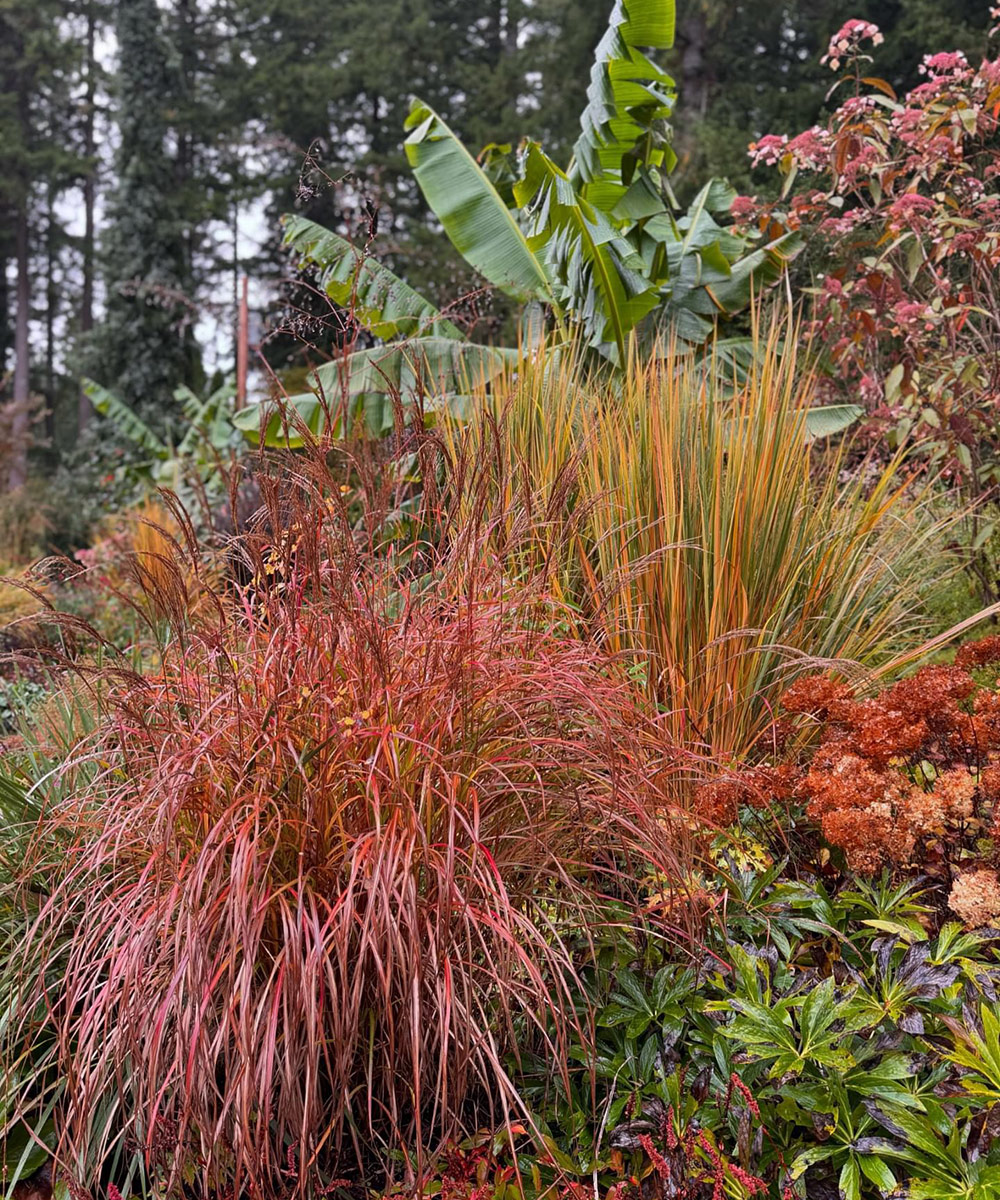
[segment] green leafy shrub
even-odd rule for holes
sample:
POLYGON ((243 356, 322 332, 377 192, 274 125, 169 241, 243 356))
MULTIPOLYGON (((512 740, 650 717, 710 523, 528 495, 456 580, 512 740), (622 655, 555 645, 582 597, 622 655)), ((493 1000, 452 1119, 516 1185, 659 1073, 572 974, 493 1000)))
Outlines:
POLYGON ((557 1080, 545 1081, 542 1061, 530 1097, 547 1119, 564 1168, 619 1194, 637 1185, 661 1196, 836 1196, 858 1200, 891 1195, 987 1200, 1000 1194, 1000 1143, 983 1106, 995 1105, 997 1056, 996 989, 1000 976, 994 940, 962 932, 956 923, 929 934, 925 926, 930 914, 908 888, 882 883, 849 885, 832 894, 819 883, 788 880, 780 863, 764 872, 721 867, 708 886, 725 915, 702 953, 686 962, 660 944, 623 936, 603 944, 597 965, 588 975, 590 1000, 605 999, 597 1014, 596 1093, 591 1093, 584 1072, 568 1093, 557 1080), (674 1136, 692 1123, 719 1147, 728 1147, 737 1170, 718 1191, 712 1174, 668 1158, 674 1136))

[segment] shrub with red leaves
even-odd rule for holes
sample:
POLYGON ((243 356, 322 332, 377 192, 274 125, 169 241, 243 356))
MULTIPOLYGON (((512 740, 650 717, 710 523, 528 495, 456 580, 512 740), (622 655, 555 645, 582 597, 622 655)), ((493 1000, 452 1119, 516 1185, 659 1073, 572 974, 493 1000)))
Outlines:
MULTIPOLYGON (((916 443, 927 465, 978 498, 995 498, 1000 478, 1000 354, 996 320, 1000 258, 1000 123, 1000 60, 993 53, 975 66, 957 51, 924 55, 921 84, 902 97, 874 74, 866 48, 882 40, 875 25, 850 20, 831 42, 826 60, 835 71, 848 68, 831 90, 840 100, 826 124, 793 135, 770 134, 749 147, 753 162, 777 167, 784 179, 780 200, 764 203, 742 196, 732 211, 739 227, 768 240, 793 229, 809 240, 808 330, 821 354, 821 387, 830 401, 860 402, 867 411, 860 433, 874 451, 893 453, 902 443, 916 443)), ((984 551, 973 557, 988 600, 996 599, 996 583, 984 551)))
POLYGON ((268 1197, 315 1188, 343 1175, 375 1179, 393 1154, 426 1154, 461 1132, 466 1120, 499 1119, 513 1101, 503 1062, 519 1022, 534 1024, 559 1071, 571 1039, 586 1044, 588 1019, 571 1002, 574 963, 559 930, 600 922, 604 894, 626 899, 643 869, 680 870, 649 819, 671 770, 654 725, 624 674, 596 648, 562 633, 569 618, 537 584, 510 582, 470 530, 440 551, 424 542, 388 556, 362 552, 336 483, 299 480, 296 511, 266 551, 249 546, 253 585, 178 615, 155 678, 117 670, 106 683, 108 715, 99 740, 82 752, 45 814, 36 853, 50 854, 54 829, 65 839, 62 865, 19 952, 27 987, 7 1029, 8 1051, 41 1024, 53 1040, 51 1070, 66 1083, 66 1102, 56 1108, 61 1150, 92 1186, 123 1145, 135 1144, 166 1158, 170 1188, 195 1164, 207 1188, 268 1197), (297 1146, 298 1170, 291 1184, 283 1170, 288 1146, 297 1146))

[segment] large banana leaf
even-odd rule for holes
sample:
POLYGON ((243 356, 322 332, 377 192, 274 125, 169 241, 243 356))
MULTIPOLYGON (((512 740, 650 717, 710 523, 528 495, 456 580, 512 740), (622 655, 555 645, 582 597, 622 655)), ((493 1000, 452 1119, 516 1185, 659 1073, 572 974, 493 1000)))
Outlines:
POLYGON ((141 449, 157 459, 167 459, 171 450, 140 417, 123 401, 104 387, 89 379, 84 379, 82 388, 96 411, 110 419, 123 435, 133 442, 141 449))
POLYGON ((246 408, 237 413, 232 423, 253 441, 259 443, 263 419, 265 445, 298 448, 306 442, 306 433, 296 425, 300 420, 313 437, 325 432, 338 438, 362 421, 367 432, 378 437, 394 428, 395 414, 392 397, 397 396, 406 410, 420 395, 433 407, 441 402, 461 407, 465 398, 477 385, 494 379, 508 363, 517 362, 517 351, 444 338, 419 338, 358 351, 318 367, 313 373, 315 391, 246 408))
POLYGON ((850 404, 839 404, 813 407, 807 410, 805 416, 806 435, 811 440, 819 440, 834 436, 844 431, 862 417, 864 410, 861 406, 850 404))
POLYGON ((709 285, 708 289, 720 312, 725 315, 732 315, 748 307, 754 296, 759 296, 770 286, 782 277, 787 266, 800 252, 804 244, 800 234, 793 232, 784 235, 761 247, 746 254, 733 264, 728 279, 719 285, 709 285))
POLYGON ((550 274, 559 288, 563 308, 582 328, 588 343, 619 365, 625 360, 628 337, 637 324, 658 302, 657 289, 643 272, 643 261, 607 216, 584 200, 566 174, 549 159, 537 144, 531 142, 525 153, 523 174, 513 190, 517 203, 532 214, 529 241, 532 249, 545 254, 550 274))
POLYGON ((571 177, 586 186, 586 199, 608 213, 621 204, 638 170, 637 191, 625 206, 634 210, 637 199, 656 208, 657 187, 645 175, 646 170, 669 172, 675 161, 666 125, 674 106, 674 83, 672 78, 644 53, 644 48, 667 49, 674 44, 675 0, 616 0, 606 31, 597 48, 587 93, 587 104, 581 116, 581 134, 575 145, 571 177))
POLYGON ((232 415, 235 388, 228 384, 218 387, 205 400, 183 385, 175 389, 174 396, 186 420, 186 429, 176 447, 162 440, 123 400, 93 381, 84 380, 84 389, 97 411, 111 420, 121 434, 128 438, 149 456, 147 461, 131 466, 151 484, 181 490, 196 474, 205 487, 218 488, 225 484, 218 468, 235 439, 232 415))
POLYGON ((358 321, 378 338, 385 340, 424 334, 447 338, 462 338, 462 332, 443 316, 432 304, 386 267, 339 235, 302 216, 289 215, 284 218, 285 244, 295 250, 300 259, 320 269, 319 285, 336 304, 349 308, 358 321))
POLYGON ((532 251, 516 219, 479 165, 441 118, 421 100, 414 100, 405 127, 411 131, 404 144, 406 155, 426 201, 441 222, 449 239, 470 265, 494 285, 518 301, 539 300, 558 308, 542 263, 532 251))
MULTIPOLYGON (((863 415, 864 410, 860 406, 848 404, 839 404, 807 408, 794 416, 801 421, 802 438, 806 444, 831 438, 845 431, 863 415)), ((745 436, 745 421, 732 420, 727 422, 729 436, 735 440, 745 436)))
POLYGON ((687 212, 678 219, 666 213, 652 218, 633 234, 647 269, 661 289, 661 304, 655 320, 656 337, 673 336, 698 346, 713 337, 718 317, 730 317, 742 311, 780 277, 789 261, 801 250, 802 242, 798 234, 788 234, 762 247, 750 250, 746 241, 718 223, 716 217, 728 212, 734 192, 724 181, 712 180, 702 189, 687 212))
POLYGON ((209 461, 213 451, 224 451, 232 441, 232 420, 236 389, 232 384, 225 384, 211 393, 205 400, 201 398, 189 388, 183 385, 175 390, 174 396, 181 404, 188 422, 188 427, 177 447, 176 458, 182 462, 193 461, 199 454, 199 446, 204 447, 200 455, 203 461, 209 461))

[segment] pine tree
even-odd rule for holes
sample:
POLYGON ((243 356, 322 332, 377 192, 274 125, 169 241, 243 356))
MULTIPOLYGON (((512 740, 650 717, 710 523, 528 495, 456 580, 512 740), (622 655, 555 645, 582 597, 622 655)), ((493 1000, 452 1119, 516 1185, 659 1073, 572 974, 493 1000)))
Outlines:
MULTIPOLYGON (((4 348, 12 342, 14 358, 12 385, 4 414, 9 456, 7 487, 19 488, 27 478, 32 389, 30 328, 35 292, 32 257, 35 246, 54 247, 53 212, 56 197, 70 183, 80 164, 74 146, 66 134, 69 112, 68 84, 77 52, 61 21, 62 7, 58 0, 2 0, 0 7, 0 226, 0 253, 5 274, 8 261, 14 262, 13 337, 3 339, 4 348)), ((9 323, 9 298, 5 287, 4 316, 9 323)))
POLYGON ((107 293, 106 314, 92 347, 92 370, 104 384, 116 390, 130 403, 161 420, 170 413, 174 389, 181 383, 198 383, 199 357, 194 335, 197 313, 191 251, 191 223, 183 207, 185 169, 178 149, 170 150, 170 140, 177 142, 170 118, 179 101, 179 75, 167 52, 157 0, 116 0, 115 27, 118 42, 117 115, 120 143, 116 166, 116 180, 103 239, 107 293))

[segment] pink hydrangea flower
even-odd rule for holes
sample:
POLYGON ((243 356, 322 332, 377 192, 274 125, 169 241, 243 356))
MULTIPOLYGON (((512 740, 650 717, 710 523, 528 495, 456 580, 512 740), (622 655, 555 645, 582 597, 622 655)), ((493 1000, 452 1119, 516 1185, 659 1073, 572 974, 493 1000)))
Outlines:
POLYGON ((871 115, 878 110, 878 102, 873 95, 849 96, 841 105, 836 116, 842 121, 856 121, 871 115))
POLYGON ((757 207, 757 202, 755 197, 741 195, 737 195, 732 202, 730 209, 730 215, 737 221, 746 220, 750 218, 755 214, 757 207))
POLYGON ((882 44, 884 37, 876 24, 859 19, 853 18, 845 22, 841 29, 831 38, 826 55, 820 60, 823 64, 829 63, 832 70, 839 70, 843 59, 857 56, 862 41, 870 40, 874 46, 882 44))
MULTIPOLYGON (((1000 84, 1000 59, 983 60, 980 66, 975 79, 975 85, 987 91, 1000 84)), ((996 32, 1000 32, 999 25, 996 32)))
POLYGON ((836 183, 836 192, 845 195, 857 189, 862 183, 881 170, 885 161, 884 154, 881 149, 868 140, 860 143, 846 161, 836 183))
POLYGON ((931 198, 917 193, 907 192, 900 196, 892 203, 890 211, 895 218, 906 219, 914 215, 921 215, 933 213, 935 205, 931 198))
POLYGON ((911 107, 906 107, 893 114, 890 121, 892 131, 905 145, 911 145, 919 137, 922 123, 925 117, 923 110, 911 107))
POLYGON ((787 145, 787 152, 791 154, 796 165, 803 169, 819 169, 828 165, 831 140, 829 132, 817 125, 790 140, 787 145))
POLYGON ((893 314, 896 323, 903 332, 931 331, 934 327, 933 312, 926 304, 914 301, 903 301, 894 305, 893 314))
POLYGON ((881 402, 884 398, 884 390, 880 381, 873 374, 866 373, 861 376, 858 386, 860 395, 866 406, 873 406, 881 402))
POLYGON ((928 197, 915 193, 907 192, 895 199, 889 208, 888 221, 889 227, 897 232, 907 229, 917 232, 926 230, 936 207, 934 201, 928 197))
POLYGON ((966 76, 970 73, 969 64, 964 54, 960 51, 942 52, 932 55, 925 55, 919 72, 926 75, 933 79, 958 78, 966 76))
POLYGON ((827 217, 821 223, 819 228, 822 232, 831 236, 842 236, 852 232, 867 219, 867 214, 863 208, 855 208, 840 215, 827 217))
POLYGON ((777 135, 769 134, 750 144, 748 151, 753 165, 776 165, 785 154, 788 141, 787 135, 777 135))
POLYGON ((932 178, 947 164, 960 162, 963 157, 963 145, 961 139, 947 136, 942 134, 934 137, 925 142, 917 142, 914 146, 914 152, 905 159, 904 168, 908 173, 922 174, 932 178))

